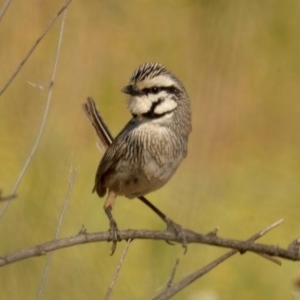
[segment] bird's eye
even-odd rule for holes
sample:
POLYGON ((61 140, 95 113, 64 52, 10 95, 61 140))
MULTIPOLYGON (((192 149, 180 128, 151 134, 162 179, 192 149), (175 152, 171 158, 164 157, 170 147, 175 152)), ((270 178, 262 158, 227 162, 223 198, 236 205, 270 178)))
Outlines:
POLYGON ((151 93, 155 94, 159 92, 161 90, 157 87, 152 87, 151 89, 151 93))

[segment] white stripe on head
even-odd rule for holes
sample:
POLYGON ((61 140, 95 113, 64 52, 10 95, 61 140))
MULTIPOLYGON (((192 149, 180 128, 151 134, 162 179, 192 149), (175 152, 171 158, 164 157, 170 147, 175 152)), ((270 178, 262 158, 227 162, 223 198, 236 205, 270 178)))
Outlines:
POLYGON ((150 88, 155 86, 162 87, 169 87, 174 85, 178 86, 177 82, 169 76, 167 75, 160 75, 150 79, 148 78, 146 78, 146 79, 136 83, 137 88, 140 90, 144 89, 145 88, 150 88))

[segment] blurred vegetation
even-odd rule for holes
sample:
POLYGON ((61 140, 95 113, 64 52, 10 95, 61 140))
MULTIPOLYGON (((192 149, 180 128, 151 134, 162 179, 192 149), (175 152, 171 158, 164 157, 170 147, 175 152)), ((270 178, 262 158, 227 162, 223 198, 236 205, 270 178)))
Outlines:
MULTIPOLYGON (((102 210, 103 200, 91 193, 96 168, 101 156, 96 148, 94 131, 82 111, 81 105, 89 95, 95 98, 104 117, 114 134, 118 133, 130 117, 126 107, 126 97, 119 91, 127 82, 132 71, 144 61, 158 61, 163 63, 183 81, 191 97, 193 116, 193 131, 189 145, 189 155, 169 184, 159 191, 149 195, 149 199, 174 220, 186 227, 205 233, 219 225, 221 236, 244 239, 278 219, 285 218, 285 223, 260 241, 284 246, 299 235, 300 163, 299 157, 300 139, 300 25, 300 2, 295 0, 233 1, 173 1, 106 1, 94 0, 90 1, 73 1, 69 7, 51 105, 46 127, 37 152, 17 192, 18 198, 13 200, 0 223, 1 255, 53 239, 71 171, 76 167, 78 174, 63 224, 61 237, 76 234, 83 223, 89 232, 106 230, 109 224, 102 210)), ((40 126, 56 50, 60 24, 59 19, 0 100, 0 187, 7 195, 15 182, 29 154, 40 126)), ((211 294, 220 299, 291 299, 292 281, 300 271, 299 264, 284 261, 281 268, 253 254, 233 257, 173 299, 205 299, 200 295, 211 294)), ((207 246, 191 245, 185 257, 180 246, 170 246, 163 242, 145 241, 133 241, 111 299, 147 299, 164 288, 177 256, 181 261, 176 278, 180 279, 227 251, 207 246)), ((43 299, 102 299, 108 287, 125 243, 120 243, 114 256, 110 258, 110 244, 100 243, 55 251, 43 299)), ((63 1, 28 1, 13 1, 0 24, 0 87, 2 87, 41 32, 62 5, 63 1)), ((45 266, 46 256, 20 262, 1 269, 0 276, 0 299, 35 299, 45 266)), ((119 198, 114 213, 120 229, 134 228, 164 229, 164 224, 148 209, 137 201, 119 198)))

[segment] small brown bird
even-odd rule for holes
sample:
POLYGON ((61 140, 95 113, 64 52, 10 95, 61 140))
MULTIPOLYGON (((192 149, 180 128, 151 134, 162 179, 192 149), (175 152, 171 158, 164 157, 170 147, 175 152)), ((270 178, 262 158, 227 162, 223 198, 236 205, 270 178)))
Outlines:
MULTIPOLYGON (((101 197, 108 193, 104 206, 105 211, 110 221, 110 228, 114 234, 114 241, 118 240, 117 231, 117 225, 112 216, 111 212, 116 196, 123 195, 130 199, 137 197, 153 210, 171 227, 176 227, 177 224, 173 222, 147 200, 144 196, 145 195, 160 188, 167 183, 187 154, 188 137, 191 131, 191 115, 189 98, 183 85, 164 65, 157 63, 145 63, 137 68, 133 73, 127 86, 121 90, 130 96, 128 107, 132 115, 131 119, 114 140, 108 129, 96 108, 91 97, 83 107, 92 124, 95 128, 102 146, 106 151, 98 167, 93 190, 101 197)), ((116 243, 112 246, 114 251, 116 243)))

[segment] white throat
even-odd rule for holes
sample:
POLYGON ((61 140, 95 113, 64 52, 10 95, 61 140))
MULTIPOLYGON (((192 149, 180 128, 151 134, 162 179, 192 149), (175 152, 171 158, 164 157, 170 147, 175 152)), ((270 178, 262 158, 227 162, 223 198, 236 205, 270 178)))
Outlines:
POLYGON ((150 112, 153 108, 154 106, 154 113, 159 115, 162 114, 173 111, 177 106, 177 102, 173 99, 171 95, 164 91, 161 92, 157 94, 150 94, 144 95, 132 96, 129 100, 128 108, 132 114, 137 115, 142 115, 150 112))

